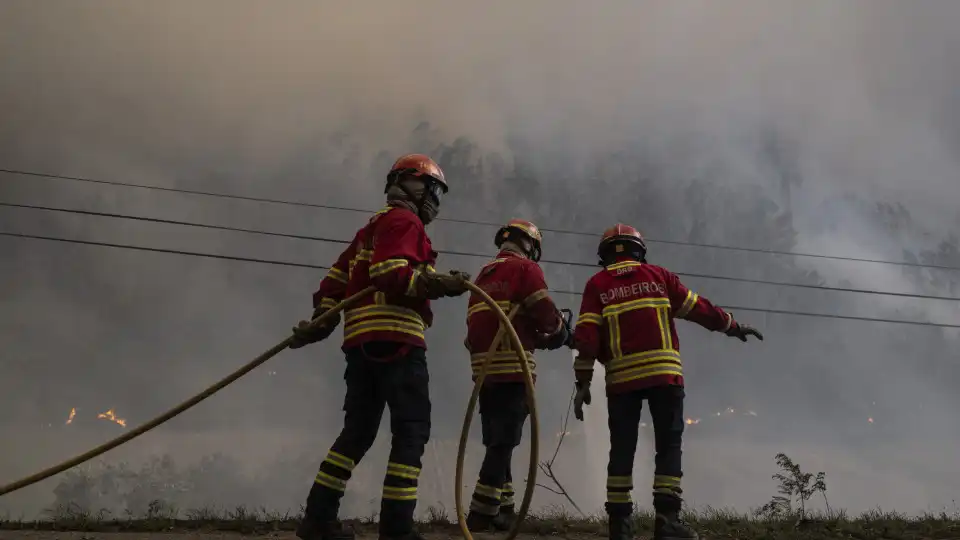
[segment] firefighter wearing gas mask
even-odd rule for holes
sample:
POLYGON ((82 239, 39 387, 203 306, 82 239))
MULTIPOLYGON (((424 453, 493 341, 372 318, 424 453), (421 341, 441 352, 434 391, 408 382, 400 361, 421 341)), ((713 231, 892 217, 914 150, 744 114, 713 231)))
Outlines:
MULTIPOLYGON (((513 450, 521 443, 523 425, 529 413, 521 364, 508 338, 503 338, 495 352, 479 394, 479 410, 485 454, 471 501, 466 523, 471 531, 509 530, 516 518, 511 466, 513 450)), ((549 295, 543 272, 539 265, 542 237, 537 227, 529 221, 514 219, 498 230, 494 243, 500 250, 496 257, 481 269, 474 283, 495 300, 506 314, 519 304, 520 309, 512 322, 523 345, 531 371, 535 370, 533 351, 537 349, 559 349, 570 342, 571 332, 549 295)), ((465 345, 470 352, 473 380, 476 381, 500 326, 498 317, 476 294, 472 294, 469 302, 465 345)))
MULTIPOLYGON (((390 408, 392 444, 383 484, 379 525, 380 538, 414 540, 421 538, 413 526, 422 456, 430 435, 431 402, 429 396, 424 332, 433 322, 430 300, 463 295, 470 275, 462 273, 437 274, 434 268, 437 256, 424 227, 436 218, 443 195, 449 190, 443 172, 433 160, 419 153, 399 157, 388 173, 386 186, 387 204, 360 229, 321 282, 313 297, 314 319, 344 299, 372 285, 378 290, 345 311, 342 349, 346 356, 344 426, 324 459, 307 498, 305 514, 295 534, 303 540, 351 540, 355 533, 338 521, 340 502, 354 469, 374 442, 385 407, 390 408)), ((341 321, 339 317, 322 327, 303 320, 294 330, 294 349, 328 338, 341 321)))
POLYGON ((655 432, 655 474, 653 482, 653 501, 656 514, 654 538, 658 540, 689 540, 698 538, 697 533, 679 518, 681 507, 681 447, 684 428, 684 380, 674 319, 684 319, 745 342, 748 335, 763 340, 760 331, 734 320, 733 316, 683 285, 674 273, 646 262, 646 246, 640 233, 630 225, 618 224, 604 232, 597 252, 603 269, 586 282, 575 332, 577 356, 574 365, 576 379, 575 416, 583 421, 583 405, 591 403, 590 387, 595 359, 604 365, 611 449, 608 465, 606 510, 609 518, 609 539, 628 540, 633 538, 632 510, 633 464, 637 444, 642 402, 647 401, 655 432))

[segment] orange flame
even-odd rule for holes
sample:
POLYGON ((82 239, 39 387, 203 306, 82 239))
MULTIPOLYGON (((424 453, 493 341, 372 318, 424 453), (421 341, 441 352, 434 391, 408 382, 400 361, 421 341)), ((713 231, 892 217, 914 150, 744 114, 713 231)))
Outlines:
POLYGON ((113 409, 112 408, 107 411, 103 413, 98 414, 98 419, 105 419, 115 423, 123 427, 126 427, 126 420, 122 418, 117 417, 113 409))
POLYGON ((65 425, 70 425, 73 421, 76 415, 76 408, 72 408, 65 423, 65 425))
POLYGON ((702 420, 698 418, 697 419, 687 418, 686 420, 686 424, 688 425, 692 425, 699 424, 702 420))

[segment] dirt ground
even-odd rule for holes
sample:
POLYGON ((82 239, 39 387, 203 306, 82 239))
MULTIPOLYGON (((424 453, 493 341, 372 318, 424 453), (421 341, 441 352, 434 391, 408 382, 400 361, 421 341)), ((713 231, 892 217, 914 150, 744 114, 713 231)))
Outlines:
MULTIPOLYGON (((0 531, 0 540, 297 540, 292 532, 280 532, 257 535, 245 535, 237 533, 221 532, 192 532, 144 533, 129 532, 117 533, 82 532, 28 531, 0 531)), ((459 535, 441 534, 425 534, 427 540, 451 540, 463 538, 459 535)), ((485 535, 479 534, 474 536, 478 540, 491 540, 498 537, 491 535, 485 535)), ((520 535, 517 540, 535 540, 538 536, 528 535, 520 535)), ((376 539, 376 535, 361 535, 357 538, 370 539, 376 539)))

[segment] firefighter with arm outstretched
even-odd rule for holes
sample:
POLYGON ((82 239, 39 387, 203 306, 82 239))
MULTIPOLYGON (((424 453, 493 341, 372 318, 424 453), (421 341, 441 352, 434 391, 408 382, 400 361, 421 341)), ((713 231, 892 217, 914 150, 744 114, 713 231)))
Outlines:
MULTIPOLYGON (((338 520, 340 501, 355 468, 374 442, 385 407, 390 409, 392 444, 383 484, 379 525, 380 539, 419 540, 413 526, 422 456, 430 435, 431 407, 424 332, 433 322, 430 300, 465 294, 468 275, 456 272, 441 275, 434 270, 437 255, 424 227, 436 218, 442 198, 449 190, 443 172, 433 160, 419 153, 399 157, 388 173, 386 187, 387 205, 370 218, 326 275, 313 297, 314 319, 344 299, 373 285, 376 290, 345 311, 342 349, 346 357, 344 414, 344 427, 324 458, 307 498, 305 513, 296 533, 301 540, 351 540, 355 534, 338 520)), ((293 349, 328 338, 340 321, 339 316, 322 326, 303 321, 294 330, 293 349)))
MULTIPOLYGON (((479 394, 479 409, 485 453, 466 519, 467 526, 472 531, 509 530, 515 520, 515 496, 512 482, 511 463, 513 451, 521 442, 523 425, 529 413, 521 365, 508 337, 503 335, 494 353, 479 394)), ((512 322, 523 345, 528 364, 533 373, 536 365, 533 354, 534 349, 557 349, 568 343, 571 334, 549 294, 543 272, 539 265, 542 239, 539 229, 529 221, 514 219, 499 229, 495 237, 495 244, 501 251, 478 272, 475 284, 486 293, 508 314, 516 306, 521 306, 512 322)), ((470 353, 473 381, 477 379, 500 327, 500 320, 475 292, 468 304, 466 346, 470 353)))
POLYGON ((614 540, 632 540, 632 510, 633 467, 642 403, 647 400, 655 433, 655 474, 653 482, 653 501, 656 514, 654 536, 655 540, 687 540, 699 538, 697 533, 679 518, 682 502, 681 442, 685 423, 683 414, 684 380, 674 319, 687 319, 707 329, 746 341, 748 336, 764 339, 756 329, 736 321, 733 316, 683 285, 675 274, 664 268, 646 262, 646 246, 640 233, 632 227, 620 223, 604 232, 597 252, 603 269, 587 280, 575 332, 578 355, 574 365, 577 390, 575 412, 578 419, 583 420, 582 405, 590 403, 590 387, 595 359, 604 365, 611 448, 608 465, 606 510, 609 518, 609 539, 614 540))

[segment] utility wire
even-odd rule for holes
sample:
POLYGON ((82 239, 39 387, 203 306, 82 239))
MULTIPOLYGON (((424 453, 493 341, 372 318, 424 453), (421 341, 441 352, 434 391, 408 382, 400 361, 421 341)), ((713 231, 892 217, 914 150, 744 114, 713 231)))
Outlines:
MULTIPOLYGON (((315 241, 331 243, 348 244, 350 240, 343 240, 334 238, 283 233, 254 229, 214 225, 186 221, 163 219, 123 214, 4 202, 0 202, 0 207, 8 207, 94 216, 187 226, 201 228, 315 241)), ((755 284, 863 294, 945 301, 960 301, 958 297, 941 296, 851 288, 781 282, 776 281, 692 273, 677 272, 679 276, 755 284)), ((540 263, 570 266, 597 268, 596 264, 571 261, 559 261, 544 259, 540 263)), ((439 253, 458 256, 481 258, 490 258, 489 254, 444 250, 439 253)))
POLYGON ((75 244, 116 248, 123 249, 198 257, 235 261, 248 262, 295 267, 330 270, 328 266, 256 258, 232 256, 191 251, 149 247, 124 244, 101 242, 31 234, 15 233, 0 231, 0 236, 28 239, 43 240, 75 244))
MULTIPOLYGON (((77 244, 125 249, 218 259, 294 267, 299 267, 317 269, 330 269, 325 266, 266 259, 228 256, 208 253, 147 247, 124 244, 79 240, 48 236, 6 232, 0 231, 0 236, 12 237, 23 239, 44 240, 77 244)), ((911 321, 838 315, 819 313, 734 306, 720 306, 730 311, 750 311, 764 313, 860 321, 960 329, 960 325, 919 321, 911 321)), ((582 292, 559 290, 553 290, 552 293, 578 296, 582 296, 582 292)))
MULTIPOLYGON (((165 187, 152 185, 43 173, 13 169, 0 168, 0 173, 28 176, 43 178, 160 191, 210 197, 303 207, 328 209, 351 212, 371 213, 375 210, 290 200, 237 195, 207 191, 165 187)), ((838 256, 758 248, 751 248, 704 243, 646 238, 647 242, 722 250, 845 261, 958 271, 960 267, 865 258, 838 256)), ((437 218, 437 221, 495 227, 501 227, 502 223, 451 218, 437 218)), ((593 232, 541 227, 540 231, 597 238, 599 234, 593 232)))

